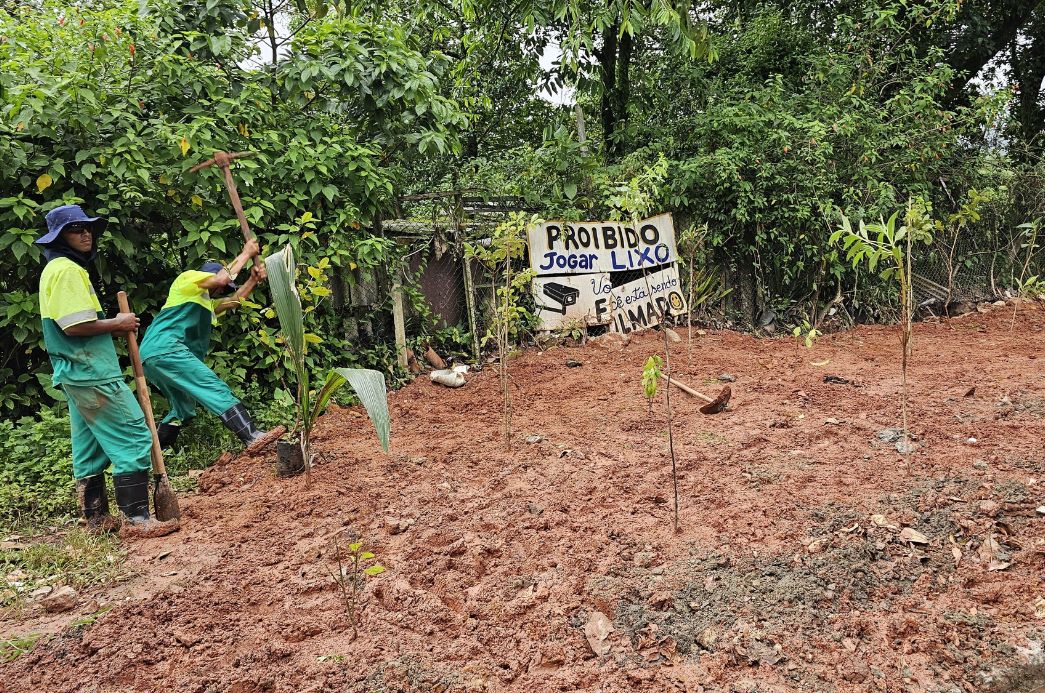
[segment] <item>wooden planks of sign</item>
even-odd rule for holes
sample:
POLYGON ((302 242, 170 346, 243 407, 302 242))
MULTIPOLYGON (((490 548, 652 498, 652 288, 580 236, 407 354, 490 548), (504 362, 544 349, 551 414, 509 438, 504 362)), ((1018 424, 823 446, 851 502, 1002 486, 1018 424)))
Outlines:
POLYGON ((675 262, 677 258, 675 236, 671 214, 666 213, 640 221, 635 225, 612 222, 572 222, 550 221, 528 230, 529 259, 531 267, 538 276, 555 275, 568 275, 635 270, 652 270, 660 266, 675 262))
POLYGON ((660 314, 684 315, 687 308, 676 265, 650 272, 644 277, 613 287, 610 273, 604 273, 535 278, 533 282, 535 301, 537 305, 540 330, 555 330, 577 325, 608 325, 611 331, 625 333, 658 324, 660 314))
POLYGON ((527 230, 530 265, 537 276, 533 281, 533 292, 538 311, 539 329, 548 331, 585 325, 607 325, 613 331, 625 333, 658 324, 660 314, 683 315, 687 309, 678 274, 675 236, 672 217, 667 212, 641 221, 634 225, 615 222, 571 222, 551 221, 527 230))

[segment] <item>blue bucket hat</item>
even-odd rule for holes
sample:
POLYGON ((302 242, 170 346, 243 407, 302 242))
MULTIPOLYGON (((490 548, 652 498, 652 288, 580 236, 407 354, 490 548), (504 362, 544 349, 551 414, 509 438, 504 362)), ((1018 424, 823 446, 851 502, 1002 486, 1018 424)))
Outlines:
POLYGON ((45 217, 48 229, 47 233, 36 240, 35 244, 47 245, 53 242, 58 238, 64 227, 70 224, 81 224, 90 226, 96 234, 100 234, 107 225, 107 220, 100 217, 88 217, 83 211, 79 205, 63 205, 48 212, 45 217))
MULTIPOLYGON (((200 271, 215 274, 226 268, 221 263, 212 261, 205 262, 200 268, 200 271)), ((230 281, 227 287, 229 291, 234 291, 238 288, 235 282, 230 281)))

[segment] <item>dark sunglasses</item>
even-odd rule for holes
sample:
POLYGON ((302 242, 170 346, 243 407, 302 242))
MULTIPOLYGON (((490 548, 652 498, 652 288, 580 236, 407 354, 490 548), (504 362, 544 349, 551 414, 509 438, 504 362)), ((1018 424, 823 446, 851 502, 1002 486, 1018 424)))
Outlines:
POLYGON ((90 226, 82 225, 69 225, 62 229, 62 233, 73 233, 81 236, 88 235, 93 235, 93 230, 90 226))

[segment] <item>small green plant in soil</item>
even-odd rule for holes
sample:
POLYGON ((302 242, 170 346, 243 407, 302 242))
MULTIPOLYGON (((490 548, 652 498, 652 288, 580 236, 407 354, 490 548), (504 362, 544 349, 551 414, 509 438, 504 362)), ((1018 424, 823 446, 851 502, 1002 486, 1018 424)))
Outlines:
POLYGON ((663 372, 664 360, 658 355, 652 355, 647 360, 643 368, 641 381, 644 395, 646 397, 648 405, 648 414, 652 419, 652 406, 658 390, 659 380, 663 372))
POLYGON ((811 349, 815 344, 817 339, 822 336, 822 332, 808 322, 808 320, 804 320, 801 326, 797 326, 793 329, 792 334, 798 343, 804 343, 805 347, 811 349))
POLYGON ((895 212, 888 221, 882 220, 877 224, 866 224, 862 219, 855 231, 846 215, 842 217, 842 226, 832 234, 830 241, 833 244, 841 242, 848 259, 855 267, 864 262, 872 272, 877 272, 884 280, 897 282, 899 290, 901 325, 901 371, 902 393, 901 403, 904 444, 901 449, 910 452, 909 439, 907 369, 911 351, 914 304, 912 278, 912 260, 915 244, 931 244, 934 225, 930 217, 931 209, 928 202, 914 197, 908 203, 902 224, 898 225, 900 211, 895 212))
POLYGON ((555 336, 562 340, 573 340, 574 342, 582 344, 586 342, 587 330, 585 323, 581 320, 577 319, 573 319, 563 323, 555 332, 555 336))
POLYGON ((96 621, 114 608, 115 604, 109 604, 95 612, 76 619, 71 622, 70 627, 77 628, 93 625, 96 621))
MULTIPOLYGON (((279 320, 287 361, 296 382, 295 393, 296 417, 294 432, 298 439, 308 481, 314 456, 311 447, 312 431, 316 421, 338 389, 347 382, 351 386, 370 417, 384 451, 389 451, 390 423, 384 374, 371 369, 335 368, 328 373, 318 391, 311 390, 312 375, 307 354, 308 344, 322 343, 321 337, 304 331, 304 313, 297 285, 297 268, 292 247, 288 244, 284 249, 266 258, 265 262, 274 302, 274 310, 279 320)), ((313 284, 321 279, 326 266, 322 260, 317 266, 306 268, 313 284)), ((320 297, 327 295, 330 290, 310 284, 312 293, 320 297)))
MULTIPOLYGON (((1037 275, 1026 277, 1039 245, 1039 234, 1045 218, 1039 218, 1016 227, 1021 229, 1021 239, 1020 246, 1024 253, 1024 259, 1019 277, 1014 277, 1014 283, 1016 287, 1018 296, 1025 299, 1035 299, 1045 297, 1045 280, 1037 275)), ((1013 310, 1013 316, 1010 325, 1010 332, 1014 330, 1019 303, 1015 302, 1013 310)))
MULTIPOLYGON (((664 156, 660 155, 659 159, 627 182, 612 186, 607 201, 609 207, 628 217, 633 227, 638 227, 640 218, 649 214, 660 192, 660 187, 667 175, 668 163, 664 156)), ((673 528, 676 533, 679 529, 679 503, 677 463, 673 440, 671 395, 669 386, 664 389, 665 395, 667 419, 667 434, 673 485, 673 528)), ((663 338, 663 360, 665 376, 670 382, 671 374, 671 365, 670 344, 667 331, 669 317, 668 312, 657 307, 657 315, 663 338)), ((643 273, 648 294, 652 294, 645 267, 643 273)))
POLYGON ((507 446, 511 448, 511 432, 512 410, 509 385, 510 381, 508 361, 512 351, 513 338, 517 337, 523 325, 532 321, 532 316, 521 302, 535 273, 531 269, 516 271, 513 265, 524 258, 527 245, 526 229, 544 223, 537 215, 527 217, 524 213, 515 212, 495 228, 491 236, 489 247, 466 243, 466 257, 476 259, 483 264, 492 275, 495 288, 493 294, 493 319, 491 327, 483 340, 484 345, 492 341, 496 343, 498 354, 498 370, 502 395, 504 440, 507 446))
POLYGON ((347 550, 343 549, 336 536, 332 541, 337 570, 332 572, 332 576, 338 586, 341 598, 352 628, 353 641, 358 636, 358 624, 357 613, 362 605, 361 600, 362 592, 367 580, 384 572, 386 568, 375 561, 375 554, 365 548, 362 542, 352 542, 347 545, 347 550))
POLYGON ((686 268, 687 316, 687 361, 692 366, 693 336, 693 315, 700 307, 721 301, 730 294, 731 290, 723 287, 719 277, 715 272, 704 267, 698 267, 699 262, 710 266, 710 262, 705 255, 705 240, 709 232, 709 227, 706 223, 700 226, 691 225, 680 234, 677 241, 680 264, 686 268))
POLYGON ((0 640, 0 662, 8 663, 13 661, 19 657, 32 651, 37 641, 44 635, 40 633, 33 633, 21 636, 15 636, 6 640, 0 640))

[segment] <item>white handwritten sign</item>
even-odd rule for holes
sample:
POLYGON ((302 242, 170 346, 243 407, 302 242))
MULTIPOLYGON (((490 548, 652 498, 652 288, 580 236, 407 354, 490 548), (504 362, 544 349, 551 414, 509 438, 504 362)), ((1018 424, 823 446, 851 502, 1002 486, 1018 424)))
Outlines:
POLYGON ((666 213, 633 224, 617 222, 582 222, 578 223, 553 221, 528 229, 530 266, 538 276, 595 273, 650 269, 676 261, 676 245, 672 217, 666 213))
POLYGON ((658 324, 662 315, 684 315, 687 308, 676 266, 672 265, 613 288, 610 273, 602 273, 535 278, 533 284, 541 330, 561 329, 571 324, 608 325, 611 331, 625 333, 658 324))

